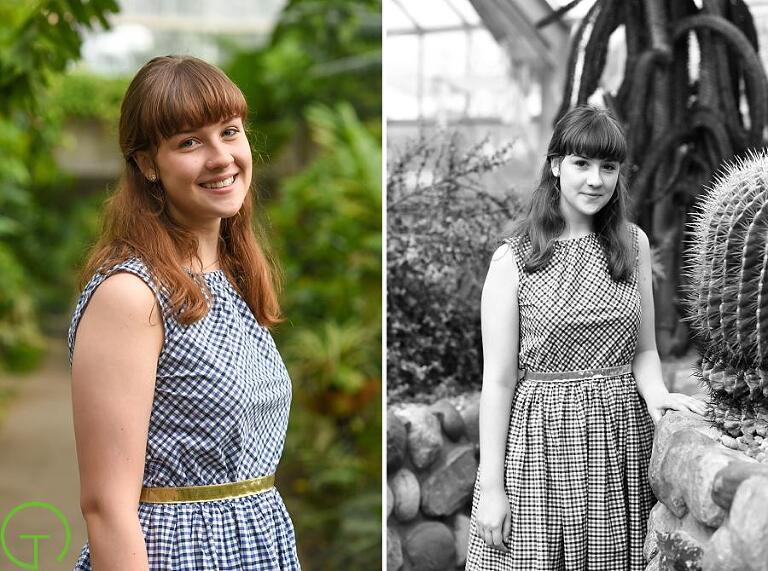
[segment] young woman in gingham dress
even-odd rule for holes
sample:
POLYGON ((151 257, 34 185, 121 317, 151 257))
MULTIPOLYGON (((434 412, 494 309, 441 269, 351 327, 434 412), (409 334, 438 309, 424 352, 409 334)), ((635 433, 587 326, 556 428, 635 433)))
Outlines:
POLYGON ((127 169, 116 193, 106 207, 104 232, 85 266, 86 283, 78 301, 69 332, 74 421, 81 480, 81 505, 89 536, 74 569, 98 571, 116 569, 150 571, 299 570, 292 523, 273 480, 283 447, 291 395, 290 379, 267 327, 279 321, 274 271, 251 227, 251 153, 243 124, 248 110, 242 93, 220 70, 196 58, 170 56, 153 59, 139 71, 126 92, 122 108, 119 135, 127 169))
POLYGON ((627 152, 622 128, 608 112, 583 105, 570 111, 556 124, 539 185, 532 197, 529 215, 515 233, 494 254, 483 291, 482 306, 484 373, 480 415, 480 466, 474 494, 466 569, 474 571, 615 571, 644 569, 642 553, 648 515, 654 499, 647 478, 654 424, 666 409, 685 409, 703 415, 705 406, 695 399, 665 390, 655 343, 649 245, 644 232, 625 220, 626 189, 619 170, 627 152))

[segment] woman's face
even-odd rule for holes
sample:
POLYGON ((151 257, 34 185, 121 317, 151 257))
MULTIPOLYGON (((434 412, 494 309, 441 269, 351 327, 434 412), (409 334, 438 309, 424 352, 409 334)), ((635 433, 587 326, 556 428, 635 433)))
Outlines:
MULTIPOLYGON (((154 158, 155 173, 164 188, 170 213, 175 220, 188 227, 202 227, 220 223, 221 218, 227 218, 236 214, 242 205, 250 185, 252 173, 252 156, 240 117, 230 119, 181 132, 162 141, 154 158)), ((152 174, 142 165, 142 172, 148 177, 152 174)))
POLYGON ((576 218, 591 218, 607 204, 615 191, 619 175, 620 164, 616 161, 601 159, 590 158, 577 155, 565 155, 559 162, 555 159, 552 164, 553 174, 559 177, 561 211, 566 220, 572 220, 576 218))

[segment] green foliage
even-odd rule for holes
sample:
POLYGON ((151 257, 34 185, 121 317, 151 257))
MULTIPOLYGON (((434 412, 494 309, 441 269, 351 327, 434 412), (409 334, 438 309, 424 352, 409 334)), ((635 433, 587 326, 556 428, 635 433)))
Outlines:
POLYGON ((36 110, 37 95, 43 92, 54 74, 63 72, 69 62, 80 58, 81 34, 83 29, 93 28, 97 23, 108 28, 107 15, 119 11, 116 0, 52 0, 34 1, 28 0, 13 3, 4 3, 0 8, 0 20, 3 24, 0 28, 0 115, 9 114, 19 109, 30 111, 36 110))
POLYGON ((268 211, 276 248, 285 265, 287 292, 283 309, 289 321, 279 328, 276 335, 294 383, 294 406, 280 473, 287 475, 292 487, 283 491, 295 523, 304 565, 309 569, 353 568, 372 569, 380 565, 381 375, 381 232, 380 143, 363 127, 349 104, 339 104, 334 108, 315 104, 305 112, 312 136, 319 149, 318 157, 299 174, 285 181, 268 211))
POLYGON ((361 119, 380 121, 381 111, 381 0, 363 0, 352 2, 345 0, 289 0, 269 41, 265 46, 254 51, 236 53, 226 71, 246 94, 254 123, 260 136, 256 146, 271 155, 297 133, 297 123, 304 122, 304 109, 312 103, 334 104, 340 101, 350 102, 361 119))
POLYGON ((57 113, 58 118, 86 118, 99 119, 106 125, 116 128, 119 120, 121 102, 130 81, 128 77, 104 77, 81 71, 76 71, 58 77, 53 81, 46 100, 46 105, 57 113))
MULTIPOLYGON (((49 0, 6 3, 0 4, 0 213, 0 327, 0 364, 17 369, 25 369, 35 366, 43 350, 37 323, 36 290, 31 268, 24 260, 21 252, 39 228, 31 220, 38 215, 56 216, 54 210, 42 214, 32 186, 58 179, 58 173, 50 153, 59 137, 58 124, 52 111, 43 104, 46 90, 53 78, 64 70, 68 63, 79 57, 81 30, 93 27, 98 22, 106 26, 106 14, 117 11, 115 0, 66 1, 49 0)), ((41 244, 45 253, 58 238, 41 244)), ((39 267, 47 267, 44 259, 39 267)))
POLYGON ((389 402, 405 399, 434 398, 436 390, 451 394, 479 387, 481 379, 480 293, 489 258, 505 227, 519 212, 518 200, 510 193, 498 197, 486 191, 479 178, 508 161, 510 145, 485 153, 486 141, 461 151, 461 139, 455 133, 444 143, 433 145, 430 141, 420 140, 408 146, 388 169, 387 192, 387 308, 387 382, 389 402))

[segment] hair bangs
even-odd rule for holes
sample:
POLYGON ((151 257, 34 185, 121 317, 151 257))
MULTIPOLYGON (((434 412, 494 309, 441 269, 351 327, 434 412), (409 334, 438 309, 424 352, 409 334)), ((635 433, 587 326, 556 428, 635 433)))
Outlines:
POLYGON ((145 114, 145 127, 153 146, 157 146, 161 141, 185 130, 194 129, 234 117, 239 117, 245 120, 247 115, 247 103, 240 89, 222 72, 212 66, 202 65, 194 59, 184 59, 171 66, 161 70, 167 76, 155 78, 155 86, 158 91, 157 96, 150 99, 155 101, 155 106, 145 114))
POLYGON ((564 130, 562 140, 562 149, 558 154, 564 155, 571 154, 585 157, 623 162, 627 155, 627 148, 626 139, 619 126, 605 115, 595 114, 592 119, 585 124, 573 124, 564 130))

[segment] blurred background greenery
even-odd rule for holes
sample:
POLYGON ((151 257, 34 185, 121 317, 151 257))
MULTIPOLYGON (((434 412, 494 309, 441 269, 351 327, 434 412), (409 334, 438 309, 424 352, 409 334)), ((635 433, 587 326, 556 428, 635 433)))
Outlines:
MULTIPOLYGON (((294 518, 302 563, 306 569, 371 569, 380 566, 381 533, 381 0, 263 0, 265 16, 251 27, 218 25, 211 14, 184 4, 184 16, 174 18, 174 2, 157 2, 168 9, 151 18, 140 11, 146 3, 107 0, 0 1, 0 364, 9 376, 38 367, 51 340, 64 335, 77 291, 78 271, 98 230, 101 206, 120 171, 115 131, 121 98, 134 71, 150 57, 167 53, 192 53, 220 65, 246 94, 251 111, 250 132, 256 158, 256 182, 263 217, 287 276, 283 305, 287 321, 274 332, 294 382, 294 399, 288 436, 279 475, 281 491, 294 518), (114 54, 102 46, 124 46, 126 52, 114 54)), ((253 11, 253 3, 234 2, 214 4, 238 20, 238 10, 253 11)))

